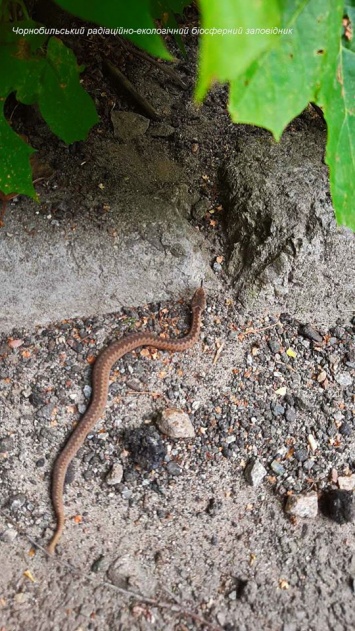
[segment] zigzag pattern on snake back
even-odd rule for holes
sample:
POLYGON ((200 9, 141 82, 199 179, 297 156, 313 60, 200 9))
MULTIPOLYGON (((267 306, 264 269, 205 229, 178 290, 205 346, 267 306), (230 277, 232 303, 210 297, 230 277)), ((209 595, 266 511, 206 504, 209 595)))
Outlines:
POLYGON ((127 353, 142 346, 150 346, 162 350, 173 352, 181 352, 189 349, 198 341, 200 329, 202 313, 206 305, 206 299, 204 290, 201 284, 194 294, 191 305, 192 315, 192 321, 189 333, 184 337, 176 340, 161 338, 154 334, 147 332, 130 334, 111 344, 99 355, 94 365, 92 379, 92 385, 93 391, 90 405, 71 435, 55 462, 52 474, 52 501, 57 520, 56 530, 47 548, 49 553, 53 554, 63 532, 65 520, 63 496, 65 479, 68 467, 82 445, 95 424, 103 414, 106 406, 109 386, 109 375, 114 364, 127 353))

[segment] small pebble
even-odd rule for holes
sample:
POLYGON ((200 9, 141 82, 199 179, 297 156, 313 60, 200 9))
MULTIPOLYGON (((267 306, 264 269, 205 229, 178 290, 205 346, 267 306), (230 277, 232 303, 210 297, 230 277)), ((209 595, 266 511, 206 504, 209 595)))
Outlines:
POLYGON ((50 421, 55 407, 55 403, 49 403, 41 407, 37 412, 38 416, 50 421))
POLYGON ((222 271, 222 265, 219 263, 218 262, 214 262, 212 268, 214 272, 218 274, 219 273, 222 271))
POLYGON ((299 462, 304 462, 306 461, 308 457, 308 453, 307 450, 302 448, 295 451, 294 454, 295 459, 299 462))
POLYGON ((331 483, 336 484, 337 484, 338 480, 338 474, 337 470, 333 467, 331 470, 329 478, 331 483))
POLYGON ((88 385, 85 385, 83 389, 83 392, 86 399, 89 399, 91 397, 92 391, 92 387, 88 385))
POLYGON ((318 497, 316 492, 311 492, 311 493, 296 495, 292 495, 288 496, 285 508, 285 512, 291 515, 304 518, 313 518, 317 516, 318 512, 318 497))
POLYGON ((349 476, 339 476, 338 479, 338 485, 340 489, 345 490, 351 491, 355 490, 355 474, 353 474, 349 476))
POLYGON ((177 476, 181 475, 182 471, 181 467, 174 461, 170 461, 167 465, 167 470, 170 475, 177 476))
POLYGON ((285 472, 285 470, 282 464, 277 460, 273 460, 270 466, 273 471, 276 475, 283 475, 285 472))
POLYGON ((102 555, 101 555, 92 563, 91 568, 90 568, 92 572, 97 573, 99 572, 102 567, 105 557, 102 555))
POLYGON ((312 403, 303 395, 295 395, 294 400, 295 401, 295 405, 299 410, 304 411, 308 411, 312 409, 312 403))
POLYGON ((308 324, 304 324, 299 327, 299 334, 304 337, 316 342, 321 343, 323 339, 321 335, 310 325, 308 324))
POLYGON ((277 417, 283 415, 285 411, 285 408, 281 405, 276 403, 272 411, 273 415, 277 417))
POLYGON ((22 494, 18 494, 13 496, 8 500, 8 505, 12 513, 17 511, 24 506, 27 500, 26 496, 22 494))
POLYGON ((225 627, 226 621, 226 614, 225 616, 224 612, 219 612, 216 614, 216 618, 219 625, 223 628, 225 627))
POLYGON ((170 125, 166 123, 156 123, 155 126, 151 125, 150 130, 150 135, 154 137, 167 137, 172 136, 175 132, 175 128, 170 125))
POLYGON ((335 337, 331 337, 328 342, 329 345, 334 346, 336 343, 337 345, 338 339, 335 337))
POLYGON ((144 135, 148 129, 151 121, 147 118, 137 113, 128 111, 117 111, 119 110, 111 112, 111 118, 115 137, 121 142, 125 143, 129 142, 134 138, 144 135))
POLYGON ((347 387, 352 385, 353 381, 352 377, 347 373, 340 373, 335 376, 335 380, 339 385, 343 387, 347 387))
POLYGON ((161 413, 157 420, 157 426, 161 432, 172 438, 190 438, 195 436, 195 431, 188 415, 180 409, 174 408, 167 408, 161 412, 161 413))
POLYGON ((201 220, 205 215, 211 206, 211 204, 209 200, 205 198, 202 198, 193 206, 192 213, 193 218, 197 220, 201 220))
POLYGON ((5 543, 9 543, 11 544, 16 538, 18 534, 16 530, 14 528, 10 528, 2 532, 0 536, 0 540, 4 542, 5 543))
POLYGON ((107 484, 112 485, 118 484, 122 481, 123 473, 123 468, 121 463, 117 461, 112 467, 108 474, 107 473, 106 480, 107 484))
POLYGON ((121 494, 123 499, 128 500, 132 497, 132 493, 133 494, 131 490, 127 488, 124 488, 121 494))
POLYGON ((352 432, 352 428, 347 422, 343 422, 339 429, 339 433, 344 436, 350 436, 350 435, 352 432))
POLYGON ((309 434, 307 439, 310 446, 312 452, 314 453, 317 449, 318 445, 316 440, 312 434, 309 434))
POLYGON ((8 346, 13 349, 19 348, 19 347, 23 345, 24 341, 25 340, 19 339, 15 339, 8 341, 8 346))
POLYGON ((257 460, 249 462, 246 467, 244 473, 246 481, 251 485, 255 487, 259 485, 267 474, 267 472, 265 468, 261 462, 257 460))
POLYGON ((281 348, 281 344, 276 340, 271 339, 268 341, 268 345, 271 351, 275 354, 279 352, 281 348))
POLYGON ((295 421, 296 417, 296 412, 294 408, 292 407, 290 407, 286 410, 285 417, 288 422, 292 422, 295 421))
POLYGON ((226 445, 224 447, 223 445, 222 452, 223 456, 228 459, 233 457, 233 450, 226 445))
POLYGON ((318 374, 317 379, 318 383, 320 383, 324 382, 327 377, 327 373, 323 370, 318 374))

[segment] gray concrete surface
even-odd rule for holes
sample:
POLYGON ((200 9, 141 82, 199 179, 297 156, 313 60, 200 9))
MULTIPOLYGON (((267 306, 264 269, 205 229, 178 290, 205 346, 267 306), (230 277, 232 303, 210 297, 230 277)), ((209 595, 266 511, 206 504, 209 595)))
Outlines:
POLYGON ((355 313, 355 234, 348 229, 336 226, 329 190, 328 170, 324 163, 326 131, 323 121, 307 112, 284 133, 280 143, 275 143, 269 133, 263 130, 247 130, 237 142, 233 153, 227 159, 221 176, 221 188, 227 213, 226 229, 230 247, 228 270, 234 282, 235 289, 243 305, 253 310, 288 311, 300 320, 330 326, 339 318, 350 320, 355 313))
POLYGON ((0 282, 1 292, 0 315, 0 331, 8 331, 14 327, 35 325, 77 316, 87 316, 115 311, 124 306, 139 305, 169 299, 189 296, 202 279, 210 292, 219 286, 211 270, 209 253, 203 236, 190 225, 179 209, 179 187, 172 200, 159 195, 144 195, 138 192, 135 197, 123 195, 122 200, 111 203, 109 217, 104 226, 79 216, 69 224, 55 219, 51 214, 36 214, 34 203, 24 201, 10 209, 6 217, 6 224, 0 234, 0 282))

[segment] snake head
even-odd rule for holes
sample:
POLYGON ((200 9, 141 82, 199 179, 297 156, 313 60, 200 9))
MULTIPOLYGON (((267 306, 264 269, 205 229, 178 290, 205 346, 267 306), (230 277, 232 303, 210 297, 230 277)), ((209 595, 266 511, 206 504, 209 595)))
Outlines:
POLYGON ((191 306, 192 310, 197 309, 201 311, 203 311, 206 307, 206 294, 202 285, 195 292, 194 297, 193 295, 191 306))

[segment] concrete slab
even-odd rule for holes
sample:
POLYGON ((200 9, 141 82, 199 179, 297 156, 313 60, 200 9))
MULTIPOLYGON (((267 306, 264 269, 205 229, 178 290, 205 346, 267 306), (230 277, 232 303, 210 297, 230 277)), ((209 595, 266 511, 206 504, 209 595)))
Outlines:
POLYGON ((14 327, 44 324, 54 320, 112 312, 124 306, 137 305, 190 295, 203 278, 209 291, 219 286, 210 268, 209 255, 202 235, 190 225, 173 204, 168 205, 162 197, 137 195, 128 209, 116 204, 111 207, 109 220, 104 229, 93 221, 79 220, 66 226, 49 216, 33 214, 33 204, 23 202, 7 214, 5 227, 0 234, 0 282, 1 292, 0 315, 0 331, 7 331, 14 327))

